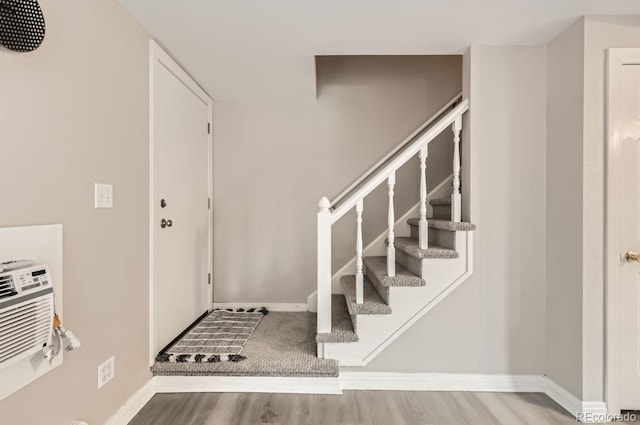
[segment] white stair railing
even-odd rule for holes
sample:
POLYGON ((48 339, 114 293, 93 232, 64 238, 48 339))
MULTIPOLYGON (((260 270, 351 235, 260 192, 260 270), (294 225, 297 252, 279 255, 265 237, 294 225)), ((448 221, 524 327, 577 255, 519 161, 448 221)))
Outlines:
POLYGON ((332 225, 352 209, 356 208, 356 303, 363 303, 363 295, 362 222, 364 198, 386 180, 388 185, 389 204, 388 209, 388 229, 387 274, 391 277, 395 276, 395 237, 394 228, 395 222, 394 199, 396 171, 417 154, 420 164, 420 201, 419 244, 422 250, 428 248, 427 198, 426 161, 428 154, 428 144, 446 129, 452 125, 454 148, 453 171, 453 189, 451 197, 451 221, 461 221, 460 165, 460 135, 462 128, 462 116, 469 108, 469 102, 458 95, 410 136, 347 189, 331 203, 325 196, 320 200, 317 221, 317 333, 331 333, 331 235, 332 225))
POLYGON ((387 275, 391 277, 395 277, 395 237, 394 228, 395 224, 394 201, 395 173, 395 170, 388 176, 388 195, 389 199, 388 210, 388 232, 387 255, 387 275))
POLYGON ((317 277, 318 281, 317 290, 317 302, 318 306, 317 323, 317 333, 331 333, 331 232, 332 220, 331 213, 329 209, 331 204, 327 197, 323 197, 319 203, 319 210, 317 220, 317 243, 318 247, 317 258, 317 277), (329 284, 324 284, 329 281, 329 284))
POLYGON ((428 145, 426 145, 421 148, 419 155, 420 167, 420 207, 419 230, 419 241, 420 249, 428 249, 428 223, 426 218, 427 210, 427 194, 426 171, 426 161, 428 154, 428 145))
POLYGON ((453 123, 454 143, 453 168, 454 173, 453 182, 453 191, 451 199, 451 221, 457 222, 461 222, 461 204, 460 181, 460 171, 461 167, 460 162, 460 150, 459 146, 460 138, 460 134, 462 127, 462 119, 460 115, 453 123))
POLYGON ((356 205, 356 220, 357 224, 356 239, 356 302, 362 305, 364 296, 363 291, 363 282, 364 278, 363 271, 363 247, 362 226, 363 198, 356 205))

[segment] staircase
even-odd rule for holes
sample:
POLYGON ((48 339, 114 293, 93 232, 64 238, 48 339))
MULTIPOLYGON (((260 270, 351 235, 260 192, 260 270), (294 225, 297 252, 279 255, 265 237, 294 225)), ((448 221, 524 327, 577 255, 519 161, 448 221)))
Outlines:
POLYGON ((317 330, 316 340, 319 357, 338 360, 341 366, 361 366, 366 364, 428 311, 436 305, 467 278, 473 271, 473 224, 461 222, 460 161, 460 135, 462 128, 462 116, 469 109, 468 101, 457 96, 331 203, 326 197, 320 201, 318 216, 318 253, 317 330), (452 128, 454 154, 452 188, 451 196, 428 200, 426 173, 426 161, 429 143, 447 128, 452 128), (386 237, 386 256, 363 256, 362 229, 364 198, 385 181, 388 187, 388 226, 386 237), (396 236, 394 203, 395 173, 404 163, 417 156, 420 163, 420 192, 419 217, 407 219, 411 234, 396 236), (333 224, 354 207, 356 211, 356 252, 354 273, 340 276, 343 294, 333 294, 331 270, 331 229, 333 224), (427 218, 428 203, 434 212, 427 218))

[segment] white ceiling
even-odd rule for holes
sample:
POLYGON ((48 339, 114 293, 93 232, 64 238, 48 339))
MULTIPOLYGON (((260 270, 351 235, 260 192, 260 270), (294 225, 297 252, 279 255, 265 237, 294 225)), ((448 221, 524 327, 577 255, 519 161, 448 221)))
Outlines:
POLYGON ((313 99, 315 95, 314 55, 397 54, 460 54, 471 44, 518 45, 546 43, 582 15, 611 14, 640 14, 640 0, 332 0, 120 0, 121 4, 159 41, 214 98, 239 99, 271 97, 289 97, 313 99))

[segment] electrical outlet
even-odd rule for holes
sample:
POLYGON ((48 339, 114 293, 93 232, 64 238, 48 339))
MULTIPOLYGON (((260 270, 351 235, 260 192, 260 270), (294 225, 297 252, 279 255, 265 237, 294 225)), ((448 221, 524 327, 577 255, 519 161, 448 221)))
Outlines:
POLYGON ((107 360, 103 363, 98 366, 98 390, 103 386, 109 381, 114 378, 115 374, 115 359, 113 355, 112 357, 107 360))
POLYGON ((113 186, 109 184, 105 184, 95 183, 94 195, 95 197, 95 208, 113 208, 113 186))

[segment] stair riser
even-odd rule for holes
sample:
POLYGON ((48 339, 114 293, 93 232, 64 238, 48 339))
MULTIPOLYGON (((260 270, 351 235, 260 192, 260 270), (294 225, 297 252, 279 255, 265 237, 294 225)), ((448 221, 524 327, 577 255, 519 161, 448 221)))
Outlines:
POLYGON ((437 205, 433 206, 433 218, 441 219, 446 220, 451 220, 451 206, 449 205, 437 205))
MULTIPOLYGON (((430 245, 436 245, 445 248, 456 249, 455 244, 455 232, 453 231, 444 230, 433 228, 429 228, 428 237, 430 245)), ((419 238, 419 227, 410 225, 411 237, 417 239, 419 238)))
POLYGON ((418 259, 410 255, 399 249, 395 249, 396 257, 396 262, 402 265, 410 271, 416 275, 424 278, 422 271, 423 260, 418 259))
POLYGON ((365 272, 369 280, 373 285, 384 301, 389 305, 389 287, 383 286, 374 273, 367 268, 369 267, 365 267, 365 272))

